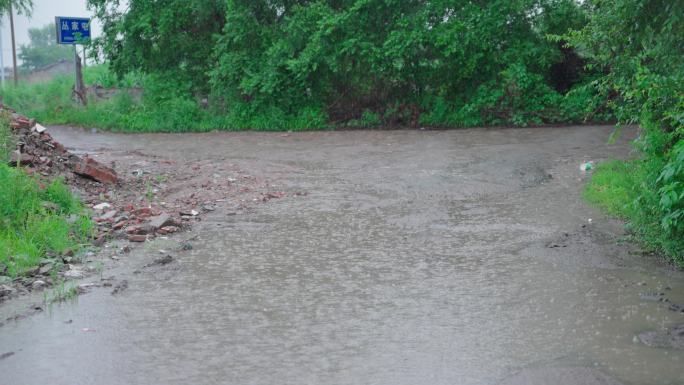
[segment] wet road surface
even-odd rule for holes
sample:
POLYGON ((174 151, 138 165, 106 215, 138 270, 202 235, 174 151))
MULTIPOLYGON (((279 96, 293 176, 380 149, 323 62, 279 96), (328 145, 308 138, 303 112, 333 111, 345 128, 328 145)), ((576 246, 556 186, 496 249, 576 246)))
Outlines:
MULTIPOLYGON (((285 192, 305 191, 308 195, 274 200, 237 216, 229 205, 220 206, 181 238, 197 237, 192 250, 177 254, 175 263, 133 274, 169 245, 153 242, 102 272, 127 279, 129 288, 115 297, 107 290, 96 290, 43 313, 0 327, 0 353, 15 353, 0 360, 1 384, 378 384, 580 384, 683 384, 682 351, 650 348, 635 341, 636 334, 684 323, 684 314, 671 312, 659 302, 642 300, 639 293, 663 291, 675 302, 684 302, 684 277, 654 257, 638 255, 638 247, 624 243, 622 226, 587 206, 580 197, 587 178, 578 168, 582 161, 628 156, 636 130, 627 128, 616 145, 606 144, 611 127, 566 127, 558 128, 433 131, 372 131, 294 133, 290 134, 232 133, 176 135, 137 135, 93 134, 65 128, 51 130, 55 137, 70 148, 103 156, 127 149, 185 162, 204 160, 237 164, 285 192)), ((0 307, 0 316, 9 317, 12 306, 0 307)))

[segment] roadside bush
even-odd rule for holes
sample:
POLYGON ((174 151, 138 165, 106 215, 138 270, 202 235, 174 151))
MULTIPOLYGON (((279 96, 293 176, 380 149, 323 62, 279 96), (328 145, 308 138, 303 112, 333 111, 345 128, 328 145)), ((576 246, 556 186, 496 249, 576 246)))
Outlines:
MULTIPOLYGON (((561 39, 550 39, 587 23, 586 7, 574 0, 421 1, 371 0, 319 1, 224 1, 132 0, 127 13, 115 12, 117 0, 89 0, 89 4, 105 24, 103 36, 95 41, 92 52, 108 59, 112 70, 121 76, 131 73, 145 73, 145 99, 124 122, 112 123, 121 130, 206 130, 210 124, 223 129, 301 129, 340 126, 364 127, 433 125, 457 127, 475 125, 507 124, 522 125, 577 121, 584 118, 561 107, 567 91, 582 83, 590 72, 576 52, 561 39), (190 18, 206 25, 194 31, 191 45, 180 21, 190 18), (175 116, 170 107, 177 107, 187 119, 175 116), (207 106, 213 116, 202 113, 207 106), (161 20, 150 26, 149 19, 161 20), (203 105, 195 110, 191 104, 203 105)), ((594 97, 585 92, 575 94, 571 100, 581 105, 580 97, 594 97)))
POLYGON ((586 3, 591 11, 590 22, 580 31, 570 34, 569 40, 597 63, 606 75, 597 81, 598 86, 613 95, 609 102, 618 119, 626 123, 638 123, 641 127, 641 135, 635 144, 640 151, 640 158, 628 162, 630 179, 608 177, 615 172, 610 168, 599 168, 592 182, 593 186, 604 186, 604 190, 594 189, 595 201, 612 211, 605 203, 615 199, 609 195, 627 184, 631 189, 631 209, 621 213, 630 223, 630 227, 649 248, 663 252, 678 264, 684 266, 684 88, 684 63, 680 60, 684 53, 681 38, 684 34, 684 3, 661 0, 618 0, 611 2, 595 0, 586 3))

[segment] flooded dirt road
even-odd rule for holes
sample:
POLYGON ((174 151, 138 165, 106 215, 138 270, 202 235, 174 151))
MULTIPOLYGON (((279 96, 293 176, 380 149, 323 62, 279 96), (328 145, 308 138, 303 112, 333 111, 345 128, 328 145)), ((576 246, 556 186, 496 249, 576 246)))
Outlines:
MULTIPOLYGON (((681 384, 683 351, 644 346, 634 336, 684 323, 684 313, 671 312, 662 302, 648 300, 648 293, 663 292, 673 302, 684 303, 684 275, 666 266, 655 257, 639 255, 637 247, 623 242, 623 227, 584 204, 580 195, 587 178, 578 168, 582 161, 628 156, 635 129, 626 129, 616 145, 605 144, 612 127, 568 127, 562 128, 431 131, 320 132, 284 134, 228 133, 177 135, 132 135, 98 134, 63 128, 52 129, 53 136, 71 148, 114 160, 126 151, 175 160, 181 168, 185 163, 202 162, 203 168, 230 163, 289 195, 236 213, 235 202, 221 202, 180 238, 192 238, 192 249, 177 253, 169 265, 143 268, 177 240, 157 240, 110 264, 101 274, 127 280, 127 289, 114 296, 102 288, 0 329, 0 353, 14 353, 0 359, 1 384, 378 384, 681 384)), ((2 320, 11 315, 13 305, 0 307, 2 320)))

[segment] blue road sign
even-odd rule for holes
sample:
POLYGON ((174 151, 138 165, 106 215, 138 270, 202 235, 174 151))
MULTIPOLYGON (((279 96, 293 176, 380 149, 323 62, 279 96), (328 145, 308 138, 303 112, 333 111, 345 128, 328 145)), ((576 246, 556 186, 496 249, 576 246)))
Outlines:
POLYGON ((90 22, 90 18, 64 17, 55 17, 56 28, 58 44, 67 44, 71 45, 78 44, 89 41, 91 36, 90 22))

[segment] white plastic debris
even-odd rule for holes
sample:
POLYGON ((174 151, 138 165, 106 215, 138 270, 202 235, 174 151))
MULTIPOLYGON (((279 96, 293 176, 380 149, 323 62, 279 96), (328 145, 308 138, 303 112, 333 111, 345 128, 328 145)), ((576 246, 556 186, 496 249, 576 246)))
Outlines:
POLYGON ((41 133, 47 130, 47 128, 37 123, 36 124, 34 128, 37 133, 41 133))
POLYGON ((97 205, 93 206, 93 209, 98 210, 103 210, 111 207, 112 206, 108 203, 104 202, 97 205))

